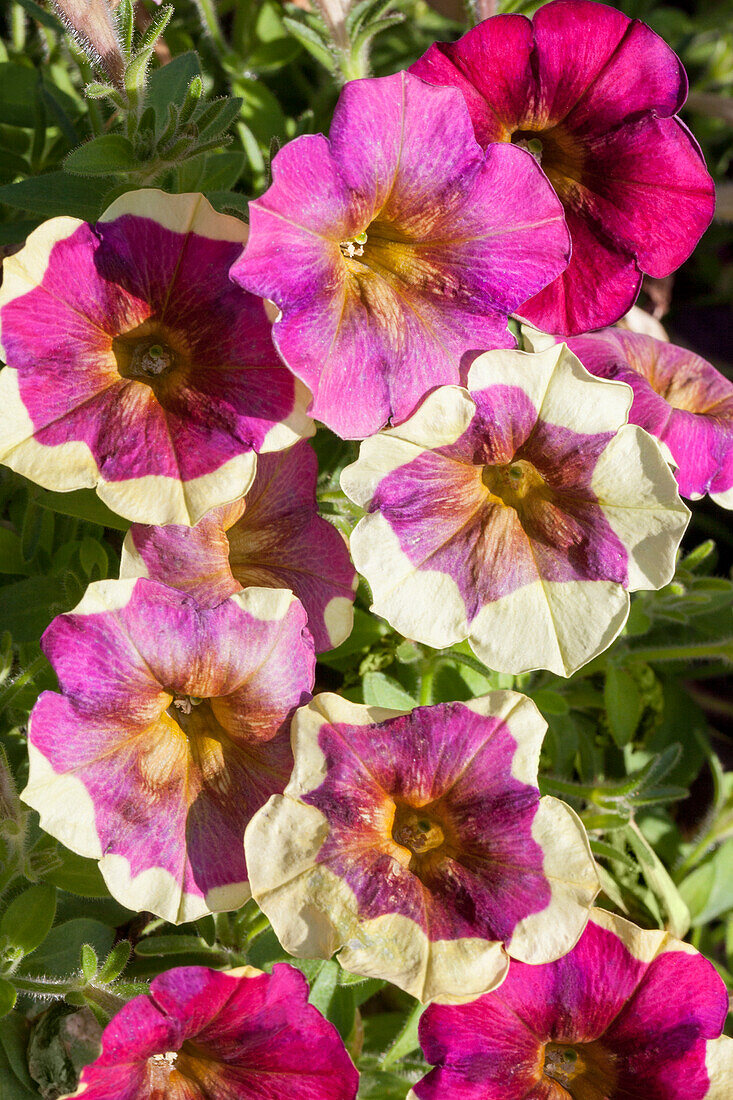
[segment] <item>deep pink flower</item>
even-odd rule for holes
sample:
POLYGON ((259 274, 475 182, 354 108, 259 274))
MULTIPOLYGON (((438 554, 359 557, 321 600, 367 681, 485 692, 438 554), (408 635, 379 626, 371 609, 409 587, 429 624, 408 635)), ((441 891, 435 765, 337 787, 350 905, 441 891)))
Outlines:
POLYGON ((310 413, 344 437, 361 438, 380 429, 390 417, 406 418, 428 390, 441 383, 458 383, 461 358, 469 352, 515 344, 506 327, 507 315, 563 271, 569 257, 569 242, 560 204, 532 157, 519 149, 495 145, 484 154, 475 141, 464 101, 455 89, 433 88, 407 73, 347 83, 337 105, 329 137, 304 135, 285 146, 273 160, 273 186, 250 206, 250 238, 243 257, 232 266, 232 278, 249 291, 275 301, 283 314, 273 325, 273 339, 287 365, 314 393, 310 413))
POLYGON ((559 961, 534 966, 513 961, 504 984, 470 1004, 453 1007, 429 1006, 420 1022, 420 1040, 427 1059, 436 1067, 414 1088, 418 1100, 707 1100, 726 1100, 733 1085, 733 1039, 720 1037, 728 1008, 725 985, 711 964, 688 945, 674 939, 665 931, 645 931, 603 910, 597 910, 576 946, 559 961))
POLYGON ((733 384, 704 359, 688 350, 649 336, 616 328, 575 338, 567 343, 590 372, 599 377, 623 381, 631 386, 634 396, 629 419, 660 439, 676 469, 675 473, 682 496, 695 499, 707 493, 721 506, 733 509, 733 384))
POLYGON ((313 1100, 354 1100, 359 1077, 335 1028, 308 1001, 308 987, 303 975, 293 967, 278 963, 269 975, 248 967, 223 973, 202 967, 176 967, 152 979, 149 995, 136 996, 115 1015, 102 1034, 102 1050, 97 1060, 82 1071, 79 1092, 88 1100, 313 1100))
POLYGON ((686 100, 687 80, 678 56, 647 26, 606 5, 586 0, 556 0, 539 8, 532 21, 521 15, 499 15, 484 21, 453 44, 436 42, 409 70, 433 84, 456 86, 463 92, 480 145, 509 141, 534 151, 563 204, 573 243, 572 261, 564 272, 517 311, 540 328, 553 333, 574 334, 612 323, 628 310, 638 294, 642 272, 661 278, 674 270, 689 256, 712 217, 715 191, 696 141, 675 114, 686 100))

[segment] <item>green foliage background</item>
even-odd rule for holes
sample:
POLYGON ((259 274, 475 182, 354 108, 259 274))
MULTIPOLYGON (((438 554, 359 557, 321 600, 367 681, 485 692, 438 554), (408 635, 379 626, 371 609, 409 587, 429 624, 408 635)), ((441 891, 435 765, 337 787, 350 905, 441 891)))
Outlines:
MULTIPOLYGON (((359 75, 392 73, 413 62, 434 40, 457 38, 478 13, 448 0, 435 1, 450 18, 420 0, 363 0, 352 7, 345 37, 335 43, 319 17, 277 0, 182 0, 169 9, 121 4, 125 74, 112 85, 87 44, 66 32, 56 10, 29 0, 8 0, 0 17, 0 255, 10 254, 42 219, 63 214, 92 220, 125 189, 154 185, 173 192, 203 190, 217 208, 245 219, 247 200, 267 188, 270 158, 279 145, 301 133, 326 130, 342 81, 359 75)), ((532 696, 550 725, 541 767, 541 790, 562 796, 579 811, 590 833, 605 885, 600 901, 647 927, 665 926, 702 950, 733 990, 733 697, 728 673, 733 659, 733 539, 728 514, 704 502, 696 505, 676 577, 662 592, 635 595, 627 628, 611 649, 567 681, 544 672, 512 677, 486 670, 463 644, 440 652, 406 641, 368 612, 369 594, 361 584, 353 635, 319 660, 317 690, 337 690, 351 699, 392 707, 472 697, 495 687, 514 687, 532 696)), ((0 475, 0 998, 0 1095, 6 1100, 55 1097, 74 1088, 80 1066, 94 1057, 100 1022, 162 969, 184 964, 270 966, 285 956, 256 906, 175 928, 148 914, 133 914, 109 897, 95 863, 75 856, 42 832, 14 793, 26 783, 26 720, 39 691, 56 686, 53 672, 40 651, 39 637, 53 616, 76 605, 90 580, 116 576, 125 523, 88 492, 53 494, 2 468, 0 475)), ((669 307, 664 320, 672 335, 730 372, 733 223, 733 0, 671 4, 632 0, 615 6, 648 22, 680 55, 690 76, 691 98, 682 115, 699 140, 719 189, 719 214, 692 258, 669 285, 646 284, 645 304, 669 307)), ((333 961, 296 962, 312 982, 312 1000, 338 1027, 362 1072, 361 1095, 398 1100, 424 1069, 416 1042, 418 1003, 391 986, 347 974, 333 961)), ((338 474, 357 451, 322 429, 315 440, 321 467, 319 494, 324 514, 347 533, 358 517, 338 489, 338 474)), ((508 2, 480 9, 531 13, 540 5, 508 2)))

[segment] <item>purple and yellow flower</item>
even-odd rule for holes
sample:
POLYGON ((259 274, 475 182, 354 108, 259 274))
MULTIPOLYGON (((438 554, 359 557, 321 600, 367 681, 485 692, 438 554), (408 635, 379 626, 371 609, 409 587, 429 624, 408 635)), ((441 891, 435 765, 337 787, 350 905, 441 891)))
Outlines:
POLYGON ((259 457, 256 477, 245 498, 211 511, 193 527, 171 525, 160 527, 133 525, 124 543, 120 576, 146 576, 193 595, 200 604, 210 606, 249 585, 291 589, 303 604, 318 652, 337 646, 351 633, 356 576, 345 541, 336 529, 318 514, 315 493, 318 470, 317 458, 308 442, 304 440, 287 451, 259 457))
POLYGON ((250 206, 250 237, 244 256, 232 267, 232 278, 246 289, 274 301, 282 313, 273 326, 273 338, 287 366, 314 392, 310 413, 345 438, 362 438, 380 429, 391 418, 406 418, 426 392, 438 384, 458 382, 461 358, 478 350, 515 345, 506 327, 507 315, 561 273, 569 257, 569 241, 562 208, 534 159, 521 149, 496 145, 484 153, 476 143, 466 105, 457 90, 432 87, 402 72, 390 77, 352 81, 342 90, 329 135, 303 135, 285 146, 273 160, 273 186, 250 206))
POLYGON ((549 333, 574 334, 613 323, 629 309, 638 294, 643 272, 656 277, 667 276, 687 258, 712 219, 715 190, 694 137, 676 115, 687 97, 687 79, 678 57, 649 27, 613 8, 590 0, 555 0, 537 10, 532 21, 521 15, 500 14, 482 22, 455 43, 435 43, 409 71, 436 85, 457 87, 463 92, 479 144, 512 142, 533 151, 563 204, 572 240, 572 259, 564 272, 517 311, 549 333))
POLYGON ((193 524, 212 507, 239 498, 255 477, 256 453, 283 449, 314 430, 304 412, 310 395, 278 359, 263 302, 232 285, 227 274, 247 238, 247 227, 237 219, 216 213, 202 195, 169 195, 157 190, 142 190, 118 198, 94 226, 69 218, 55 218, 36 228, 21 251, 5 260, 0 300, 3 357, 7 365, 0 374, 0 461, 47 488, 65 491, 91 486, 115 512, 139 522, 193 524))
POLYGON ((308 986, 301 972, 287 965, 278 963, 269 975, 249 967, 223 972, 201 967, 176 967, 152 979, 149 993, 135 997, 118 1012, 103 1031, 101 1055, 83 1070, 76 1095, 88 1100, 254 1100, 354 1100, 359 1077, 336 1030, 308 1001, 308 986))
POLYGON ((494 350, 477 358, 468 373, 467 388, 443 387, 429 395, 411 419, 362 443, 358 461, 344 470, 341 483, 348 496, 368 511, 350 537, 356 569, 368 579, 374 599, 373 609, 405 636, 440 649, 467 638, 480 659, 495 670, 514 673, 542 667, 567 676, 609 646, 628 618, 630 590, 659 588, 673 577, 676 551, 690 515, 656 441, 638 427, 625 424, 633 393, 626 385, 593 378, 563 344, 537 354, 494 350))
POLYGON ((244 828, 255 811, 286 784, 293 764, 288 725, 294 709, 311 698, 315 659, 304 608, 289 591, 250 587, 212 608, 200 607, 193 598, 148 579, 95 582, 74 611, 57 617, 43 635, 42 646, 58 676, 61 693, 43 692, 33 709, 29 727, 30 776, 22 798, 40 814, 42 828, 79 854, 97 859, 111 894, 131 909, 152 911, 173 922, 192 920, 210 911, 237 908, 250 896, 243 850, 244 828))
POLYGON ((733 508, 733 384, 704 359, 688 350, 643 334, 613 328, 569 340, 569 346, 589 371, 597 377, 621 380, 630 385, 634 394, 630 418, 659 440, 676 469, 675 474, 681 495, 696 500, 708 492, 714 501, 726 508, 733 508))
POLYGON ((727 991, 715 968, 689 945, 674 939, 665 931, 647 931, 598 908, 573 951, 557 961, 535 967, 513 962, 503 986, 465 1006, 429 1006, 420 1021, 419 1034, 426 1059, 436 1067, 414 1087, 413 1096, 420 1100, 563 1100, 725 1100, 733 1094, 733 1040, 721 1035, 728 1007, 727 991))
POLYGON ((294 772, 284 794, 273 796, 251 821, 244 836, 252 891, 285 949, 297 956, 329 958, 335 950, 347 971, 387 979, 422 1000, 464 1001, 500 984, 513 957, 535 964, 557 958, 574 946, 587 920, 599 883, 584 828, 571 808, 551 797, 540 798, 536 783, 538 759, 546 724, 530 699, 513 692, 497 692, 466 703, 439 704, 404 713, 359 705, 326 693, 297 711, 293 723, 294 772))

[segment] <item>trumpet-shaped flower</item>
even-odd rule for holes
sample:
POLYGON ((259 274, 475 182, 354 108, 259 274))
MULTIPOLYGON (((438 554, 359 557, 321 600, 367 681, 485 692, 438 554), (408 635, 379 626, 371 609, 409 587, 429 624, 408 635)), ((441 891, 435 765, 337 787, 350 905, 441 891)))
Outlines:
POLYGON ((43 647, 58 676, 62 694, 43 692, 33 709, 29 727, 30 776, 22 798, 39 812, 43 829, 80 854, 97 859, 111 894, 131 909, 152 911, 171 921, 189 921, 211 910, 238 908, 250 895, 242 845, 245 826, 255 811, 286 784, 292 765, 288 723, 295 708, 310 698, 315 660, 303 605, 288 591, 249 587, 212 608, 202 608, 190 597, 148 579, 95 582, 73 612, 56 617, 43 636, 43 647))
POLYGON ((353 704, 333 695, 319 695, 293 719, 294 772, 284 794, 272 797, 246 828, 245 845, 253 895, 270 920, 283 946, 294 955, 327 957, 340 948, 339 961, 351 972, 387 979, 423 1000, 467 1000, 503 981, 511 957, 535 963, 559 957, 573 946, 586 922, 599 884, 585 832, 573 810, 552 797, 540 798, 536 783, 539 752, 546 726, 531 700, 512 692, 497 692, 470 702, 420 707, 408 714, 353 704))
POLYGON ((725 985, 711 964, 687 944, 674 939, 665 931, 646 931, 603 910, 596 910, 574 950, 557 961, 535 967, 513 962, 504 985, 466 1006, 430 1006, 420 1020, 419 1034, 425 1057, 436 1067, 413 1088, 416 1100, 441 1100, 445 1097, 474 1100, 725 1100, 733 1094, 733 1039, 720 1037, 728 1008, 725 985))
POLYGON ((571 263, 555 281, 528 301, 517 311, 543 330, 564 334, 580 333, 612 323, 627 311, 638 294, 642 271, 656 277, 668 275, 687 258, 712 219, 715 190, 695 139, 675 114, 686 100, 687 80, 678 57, 649 27, 608 6, 587 0, 556 0, 539 8, 532 21, 521 15, 501 14, 479 24, 455 43, 435 43, 410 70, 431 83, 459 88, 464 95, 480 145, 506 141, 528 148, 537 158, 563 204, 573 246, 571 263))
POLYGON ((341 91, 329 137, 305 134, 286 145, 273 160, 273 186, 250 206, 250 237, 244 256, 232 267, 232 278, 249 291, 273 300, 282 312, 273 327, 273 338, 285 362, 313 391, 312 415, 346 438, 361 438, 378 430, 391 417, 406 418, 426 392, 438 384, 458 382, 461 357, 488 348, 514 346, 506 327, 507 315, 563 271, 569 256, 569 241, 560 203, 531 155, 510 146, 493 146, 484 153, 476 143, 464 100, 456 90, 431 87, 418 78, 402 73, 389 77, 352 81, 341 91))
POLYGON ((192 528, 176 525, 157 527, 133 525, 124 543, 120 576, 147 576, 193 595, 200 604, 211 606, 244 587, 257 585, 291 589, 301 601, 308 615, 308 624, 318 652, 339 645, 352 629, 355 574, 344 539, 330 523, 319 517, 315 496, 318 466, 314 451, 305 440, 287 451, 259 457, 256 477, 245 498, 211 511, 192 528))
POLYGON ((272 344, 264 303, 232 285, 227 272, 245 242, 248 228, 237 219, 216 213, 204 197, 142 190, 118 198, 94 226, 69 218, 53 218, 33 232, 22 250, 5 261, 0 300, 0 322, 6 367, 0 374, 0 460, 45 487, 63 491, 95 486, 100 497, 117 513, 141 522, 193 524, 210 508, 242 496, 254 478, 257 452, 285 449, 314 428, 304 413, 309 394, 280 362, 272 344))
POLYGON ((375 610, 407 637, 441 649, 467 637, 478 656, 495 670, 517 673, 541 667, 566 676, 607 647, 622 628, 629 611, 629 590, 658 588, 672 579, 677 549, 689 516, 657 443, 638 427, 625 424, 632 396, 628 386, 593 378, 563 344, 535 354, 512 351, 489 352, 476 359, 468 375, 467 388, 443 387, 428 396, 413 418, 362 443, 359 459, 341 474, 344 492, 368 511, 350 538, 354 563, 371 585, 375 610))
POLYGON ((714 501, 726 508, 733 508, 733 384, 704 359, 688 350, 643 334, 616 328, 572 339, 568 345, 592 374, 598 377, 622 380, 630 385, 634 393, 630 419, 660 440, 675 468, 680 494, 695 500, 708 492, 714 501))
POLYGON ((278 963, 270 975, 248 967, 223 973, 203 967, 176 967, 152 979, 149 993, 133 998, 117 1013, 103 1031, 101 1055, 82 1071, 78 1093, 88 1100, 255 1100, 354 1100, 358 1082, 357 1073, 335 1028, 308 1001, 308 986, 302 974, 293 967, 278 963))

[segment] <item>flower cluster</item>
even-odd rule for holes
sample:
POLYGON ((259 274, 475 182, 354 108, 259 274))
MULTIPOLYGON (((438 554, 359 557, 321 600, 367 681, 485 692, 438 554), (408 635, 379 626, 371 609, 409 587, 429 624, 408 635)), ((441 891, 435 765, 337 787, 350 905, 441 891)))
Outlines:
MULTIPOLYGON (((733 385, 683 349, 612 327, 638 296, 642 272, 666 276, 688 256, 712 217, 712 184, 695 141, 676 116, 687 90, 678 58, 648 27, 592 0, 552 0, 533 17, 499 14, 452 44, 435 44, 407 73, 346 83, 328 135, 298 136, 273 157, 271 186, 250 204, 250 225, 214 211, 203 196, 143 190, 119 197, 94 225, 59 217, 41 225, 6 263, 1 298, 0 461, 50 490, 91 489, 132 526, 125 540, 119 579, 92 583, 77 608, 56 618, 42 639, 61 689, 40 695, 28 726, 30 773, 24 796, 48 833, 98 864, 115 899, 176 923, 239 907, 252 895, 288 953, 338 961, 355 974, 386 979, 427 1003, 420 1036, 434 1070, 414 1088, 418 1100, 438 1097, 713 1098, 733 1080, 731 1044, 720 1040, 724 1004, 714 970, 691 949, 591 908, 601 885, 584 826, 572 808, 537 787, 544 722, 531 700, 511 690, 395 712, 315 691, 315 656, 350 636, 358 569, 371 587, 374 610, 407 639, 441 650, 466 640, 494 673, 544 669, 566 678, 612 644, 629 616, 629 592, 667 586, 690 513, 679 495, 733 505, 733 385), (318 511, 314 418, 361 449, 341 475, 342 492, 364 512, 347 541, 318 511), (544 351, 518 351, 509 316, 534 323, 549 337, 544 351)), ((249 1097, 354 1100, 356 1073, 335 1030, 308 1004, 304 979, 280 965, 271 973, 172 969, 116 1015, 80 1088, 92 1100, 244 1100, 249 1097)))

